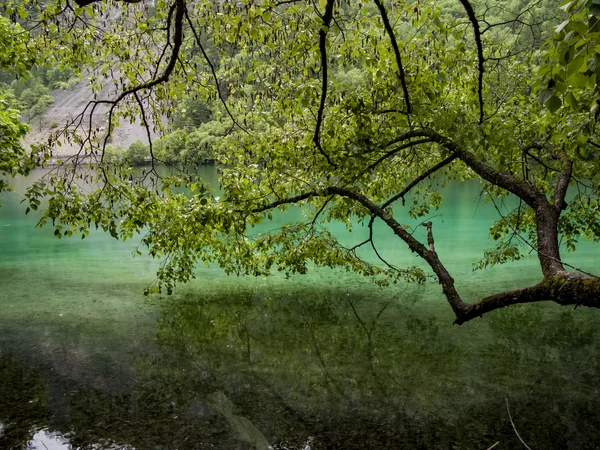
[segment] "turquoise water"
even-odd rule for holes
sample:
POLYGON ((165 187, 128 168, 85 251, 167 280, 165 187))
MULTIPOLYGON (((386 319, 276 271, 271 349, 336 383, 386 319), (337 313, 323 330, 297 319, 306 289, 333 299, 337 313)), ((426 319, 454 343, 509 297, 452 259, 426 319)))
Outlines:
MULTIPOLYGON (((258 278, 227 277, 216 267, 199 267, 197 279, 168 296, 143 297, 143 288, 153 281, 158 262, 146 257, 132 257, 135 242, 118 242, 97 231, 85 239, 55 239, 51 229, 35 229, 36 217, 25 216, 17 195, 6 195, 0 217, 0 448, 45 449, 89 448, 140 449, 299 449, 486 449, 500 441, 499 449, 520 448, 515 428, 531 448, 599 448, 598 376, 599 316, 596 310, 562 308, 552 304, 515 306, 457 327, 436 283, 379 287, 363 278, 337 271, 313 268, 306 276, 258 278)), ((471 266, 491 244, 486 231, 496 214, 492 206, 481 201, 478 184, 450 185, 445 205, 433 217, 436 246, 466 300, 540 280, 536 257, 475 273, 471 266)), ((418 263, 392 234, 376 227, 376 243, 385 257, 400 265, 418 263)), ((600 270, 595 247, 584 245, 566 260, 589 271, 600 270)), ((367 233, 362 227, 347 235, 341 226, 331 228, 345 243, 359 243, 367 233)), ((297 208, 275 217, 279 224, 302 214, 297 208)), ((205 175, 215 181, 215 172, 207 167, 205 175)))

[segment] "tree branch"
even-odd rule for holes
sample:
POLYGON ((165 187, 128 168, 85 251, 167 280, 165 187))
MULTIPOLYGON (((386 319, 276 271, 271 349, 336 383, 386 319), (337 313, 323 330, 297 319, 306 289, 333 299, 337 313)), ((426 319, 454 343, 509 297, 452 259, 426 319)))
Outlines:
POLYGON ((564 210, 567 206, 565 199, 572 173, 573 163, 564 150, 560 149, 558 153, 563 165, 563 169, 559 175, 555 188, 554 199, 554 206, 560 211, 564 210))
MULTIPOLYGON (((105 149, 112 131, 112 119, 116 106, 125 98, 140 91, 154 87, 169 80, 170 76, 176 65, 183 40, 183 22, 185 10, 185 0, 175 0, 175 13, 174 22, 173 45, 170 59, 165 69, 161 75, 149 81, 130 88, 123 91, 113 100, 94 100, 87 105, 93 104, 92 110, 89 117, 90 129, 92 122, 93 114, 95 109, 98 104, 107 104, 111 105, 108 113, 108 128, 107 133, 104 139, 102 150, 104 155, 105 149)), ((167 23, 167 28, 170 29, 170 23, 167 23)))
POLYGON ((248 134, 248 131, 238 123, 230 111, 227 105, 225 100, 222 95, 218 79, 215 68, 213 64, 207 54, 201 42, 200 37, 192 23, 187 11, 187 8, 185 8, 185 16, 194 36, 196 43, 200 49, 202 54, 210 69, 214 80, 217 91, 218 96, 226 111, 228 115, 236 126, 248 134))
POLYGON ((432 232, 432 223, 433 222, 430 221, 422 223, 422 226, 426 227, 427 231, 427 240, 429 247, 430 251, 435 252, 435 248, 434 243, 435 243, 432 232))
POLYGON ((479 123, 481 124, 484 119, 483 83, 484 65, 485 60, 483 53, 483 48, 481 34, 479 23, 476 16, 473 8, 469 0, 459 0, 465 10, 472 25, 477 50, 478 62, 478 89, 477 87, 480 110, 480 114, 479 123))
MULTIPOLYGON (((373 219, 378 218, 384 221, 400 239, 406 243, 411 251, 416 253, 427 262, 437 277, 443 292, 456 317, 455 323, 459 325, 487 313, 513 304, 538 302, 543 301, 553 301, 561 305, 581 305, 600 308, 600 278, 584 277, 580 275, 559 270, 549 274, 544 273, 544 278, 539 284, 524 288, 509 290, 486 297, 472 304, 464 303, 454 286, 454 280, 440 261, 435 250, 431 222, 422 223, 427 229, 428 248, 414 237, 389 214, 363 194, 346 187, 332 186, 318 191, 312 191, 296 196, 278 200, 264 205, 253 210, 253 212, 263 212, 281 205, 297 203, 312 197, 321 197, 335 195, 355 200, 371 213, 373 219)), ((371 237, 359 245, 373 241, 371 237)))
POLYGON ((396 154, 400 151, 420 144, 432 142, 430 138, 425 138, 417 141, 407 143, 388 152, 387 152, 374 162, 367 167, 364 172, 367 173, 378 165, 386 159, 396 154))
POLYGON ((426 171, 416 178, 410 183, 399 193, 395 195, 382 204, 380 208, 384 209, 400 198, 404 198, 404 197, 411 189, 437 171, 453 162, 454 160, 458 158, 458 154, 453 153, 452 154, 437 164, 426 171))
POLYGON ((462 314, 458 316, 454 323, 459 325, 489 312, 515 304, 532 303, 544 301, 553 301, 564 306, 569 305, 584 306, 600 308, 600 279, 585 277, 570 273, 565 275, 557 275, 553 277, 547 277, 538 284, 524 288, 511 290, 492 295, 470 305, 462 314))
POLYGON ((399 48, 393 28, 390 23, 386 10, 381 0, 374 0, 378 8, 383 21, 384 26, 389 38, 394 51, 394 54, 398 68, 398 74, 403 91, 404 98, 406 105, 406 114, 410 114, 412 111, 412 107, 410 101, 409 92, 407 86, 405 75, 399 48))
POLYGON ((454 280, 447 270, 440 261, 436 252, 430 250, 423 244, 414 237, 398 222, 394 219, 392 215, 387 213, 379 206, 363 194, 346 187, 331 186, 318 191, 313 191, 293 197, 278 200, 274 202, 262 206, 253 210, 253 212, 262 212, 284 204, 298 203, 298 202, 312 197, 323 196, 336 195, 354 200, 364 207, 373 215, 385 222, 397 236, 405 242, 411 251, 416 253, 427 262, 438 278, 445 296, 456 315, 459 316, 466 307, 459 295, 454 286, 454 280))
POLYGON ((333 168, 337 168, 337 164, 333 163, 329 156, 323 149, 320 138, 320 133, 323 120, 324 110, 326 102, 328 85, 328 72, 327 49, 326 40, 327 42, 327 35, 333 16, 333 8, 335 0, 327 0, 325 11, 323 18, 323 25, 319 32, 319 46, 321 58, 322 74, 321 96, 320 103, 317 115, 317 121, 314 134, 313 141, 319 151, 333 168))
POLYGON ((425 128, 410 131, 392 140, 391 143, 401 142, 416 137, 428 137, 434 142, 444 147, 485 180, 507 190, 523 200, 532 207, 545 206, 549 205, 545 195, 536 188, 523 180, 505 172, 500 171, 487 164, 470 152, 451 140, 431 129, 425 128))

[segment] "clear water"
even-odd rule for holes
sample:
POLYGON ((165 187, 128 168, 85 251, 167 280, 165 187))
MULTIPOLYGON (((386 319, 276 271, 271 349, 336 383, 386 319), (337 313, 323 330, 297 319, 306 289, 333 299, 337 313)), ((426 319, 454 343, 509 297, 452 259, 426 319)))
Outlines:
MULTIPOLYGON (((141 290, 154 279, 157 262, 145 257, 132 257, 134 242, 118 242, 101 233, 92 233, 87 239, 55 239, 51 229, 35 229, 36 217, 25 216, 17 195, 6 195, 0 213, 0 449, 263 449, 271 446, 276 449, 487 449, 498 441, 502 450, 521 447, 514 428, 531 448, 600 449, 599 375, 600 316, 596 310, 564 308, 544 303, 511 307, 460 327, 452 325, 453 316, 436 283, 378 287, 366 279, 338 271, 315 269, 289 280, 276 275, 267 279, 225 277, 218 267, 198 267, 198 278, 169 296, 144 297, 141 290), (514 425, 508 415, 507 400, 514 425)), ((478 184, 452 184, 443 208, 433 220, 438 251, 456 279, 464 298, 475 299, 495 291, 535 283, 540 276, 535 257, 489 270, 472 273, 471 266, 491 244, 486 229, 496 216, 493 207, 480 201, 478 184)), ((417 262, 393 235, 378 227, 375 240, 385 257, 401 265, 417 262)), ((593 245, 584 245, 567 260, 587 270, 600 270, 599 254, 593 245)), ((362 241, 367 231, 359 227, 349 236, 340 226, 333 229, 346 243, 362 241)), ((279 223, 298 218, 302 212, 296 209, 277 216, 279 223)), ((206 176, 214 180, 214 170, 206 167, 206 176)))

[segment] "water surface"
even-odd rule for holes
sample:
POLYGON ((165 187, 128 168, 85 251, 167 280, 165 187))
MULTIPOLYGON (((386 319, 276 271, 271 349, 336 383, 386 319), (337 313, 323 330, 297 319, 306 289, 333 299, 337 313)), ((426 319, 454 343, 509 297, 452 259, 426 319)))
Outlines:
MULTIPOLYGON (((294 277, 246 278, 226 277, 218 267, 198 267, 197 279, 168 296, 143 297, 143 288, 154 280, 157 261, 132 255, 135 242, 118 242, 96 231, 86 239, 55 239, 51 229, 35 229, 36 217, 25 216, 17 196, 6 195, 0 217, 0 448, 12 449, 248 449, 273 447, 279 449, 486 449, 499 440, 501 449, 521 447, 508 415, 507 402, 516 428, 531 448, 599 448, 599 312, 582 308, 575 310, 544 303, 507 308, 460 327, 452 325, 453 316, 436 283, 379 287, 364 278, 338 271, 312 268, 307 275, 294 277)), ((481 202, 479 184, 452 184, 443 208, 433 217, 436 246, 466 300, 540 280, 536 256, 490 270, 473 272, 472 265, 493 242, 487 238, 487 228, 496 216, 492 205, 481 202)), ((400 265, 418 263, 392 234, 376 227, 376 243, 385 257, 400 265)), ((600 270, 596 248, 585 244, 567 260, 590 271, 600 270)), ((350 236, 335 225, 332 230, 347 243, 359 243, 367 233, 358 226, 350 236)), ((301 217, 297 208, 275 217, 278 224, 301 217)), ((214 170, 206 169, 206 176, 214 178, 214 170)))

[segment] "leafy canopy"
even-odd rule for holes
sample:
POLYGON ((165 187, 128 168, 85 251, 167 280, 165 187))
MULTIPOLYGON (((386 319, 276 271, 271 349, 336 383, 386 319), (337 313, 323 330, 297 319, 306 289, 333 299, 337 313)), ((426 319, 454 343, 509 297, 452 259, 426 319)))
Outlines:
MULTIPOLYGON (((31 39, 55 47, 52 57, 68 66, 90 69, 90 83, 99 97, 88 104, 82 114, 37 151, 49 153, 53 143, 67 138, 81 145, 75 163, 57 168, 27 192, 32 204, 47 196, 50 203, 39 224, 53 223, 56 236, 84 233, 94 225, 123 240, 143 232, 139 253, 145 247, 151 255, 163 258, 156 289, 167 289, 194 276, 195 263, 217 262, 227 273, 265 275, 276 269, 289 274, 306 272, 309 264, 343 268, 386 282, 404 278, 423 282, 428 271, 434 272, 460 322, 513 302, 553 299, 564 303, 567 290, 559 290, 566 277, 559 253, 558 232, 573 250, 580 236, 600 240, 598 143, 596 133, 600 47, 599 9, 595 1, 570 1, 561 8, 555 1, 471 2, 464 0, 432 2, 354 2, 346 0, 230 2, 159 0, 153 5, 78 0, 78 8, 57 0, 44 4, 11 2, 4 8, 29 21, 31 39), (423 221, 426 240, 417 240, 410 229, 393 218, 394 211, 407 210, 411 218, 423 218, 442 203, 446 181, 481 179, 488 201, 516 195, 519 205, 490 228, 498 246, 485 252, 478 268, 520 258, 523 251, 537 250, 544 279, 534 290, 507 294, 511 301, 495 296, 472 305, 463 303, 435 249, 434 224, 423 221), (206 104, 215 123, 186 135, 184 131, 149 149, 152 167, 139 171, 106 163, 104 156, 110 134, 119 123, 137 118, 147 127, 169 132, 169 117, 194 128, 201 117, 182 122, 188 104, 206 104), (328 221, 344 222, 349 230, 358 221, 368 224, 372 235, 361 246, 373 246, 372 227, 375 220, 382 221, 425 262, 424 267, 397 268, 384 261, 375 265, 360 258, 361 247, 346 248, 327 230, 328 221), (165 179, 156 171, 164 147, 173 146, 174 162, 185 163, 190 147, 208 145, 221 165, 221 193, 216 195, 184 167, 165 179), (273 217, 273 211, 301 203, 307 218, 266 233, 252 233, 252 227, 273 217), (108 131, 100 135, 93 130, 99 107, 107 107, 108 131), (578 187, 574 200, 564 201, 569 184, 578 187), (103 97, 107 87, 117 94, 103 97)), ((574 294, 571 302, 586 302, 574 294)))
MULTIPOLYGON (((20 121, 15 99, 0 86, 0 193, 10 188, 5 176, 26 175, 33 166, 19 140, 28 132, 28 127, 20 121)), ((27 35, 20 25, 12 23, 4 17, 0 16, 0 70, 7 71, 20 76, 26 76, 33 63, 33 56, 27 46, 27 35)))

